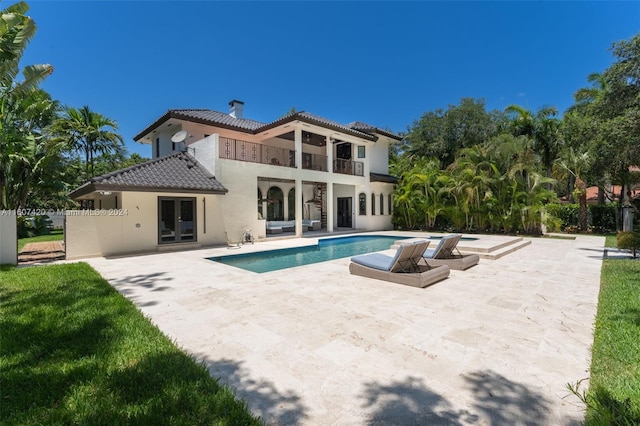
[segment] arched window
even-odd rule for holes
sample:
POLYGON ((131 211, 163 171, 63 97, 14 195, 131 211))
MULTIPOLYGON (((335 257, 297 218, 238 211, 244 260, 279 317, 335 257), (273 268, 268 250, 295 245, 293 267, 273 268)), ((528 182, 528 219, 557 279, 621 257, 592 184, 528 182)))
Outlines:
POLYGON ((381 192, 380 197, 380 215, 384 215, 384 196, 381 192))
POLYGON ((390 194, 388 196, 388 214, 391 215, 392 215, 393 211, 393 196, 394 195, 390 194))
POLYGON ((259 187, 257 190, 257 196, 258 212, 259 216, 258 214, 259 219, 264 217, 263 213, 263 209, 262 192, 259 187))
POLYGON ((375 204, 376 200, 375 195, 373 192, 371 195, 371 214, 374 215, 375 215, 375 204))
POLYGON ((267 220, 284 220, 283 201, 284 198, 282 190, 279 188, 274 186, 268 189, 267 196, 268 201, 267 208, 267 220))
POLYGON ((366 197, 365 193, 360 193, 359 196, 359 215, 366 215, 366 197))
POLYGON ((295 220, 295 188, 293 188, 289 191, 288 196, 288 220, 295 220))

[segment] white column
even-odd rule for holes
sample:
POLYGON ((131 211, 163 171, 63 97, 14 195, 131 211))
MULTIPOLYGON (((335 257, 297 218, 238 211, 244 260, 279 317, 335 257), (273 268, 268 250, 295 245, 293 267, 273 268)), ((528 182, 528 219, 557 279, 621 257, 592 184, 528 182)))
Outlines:
MULTIPOLYGON (((295 230, 296 236, 301 237, 302 235, 302 181, 298 176, 295 180, 295 213, 296 221, 295 230)), ((295 163, 297 171, 296 176, 299 174, 302 167, 302 131, 297 121, 294 133, 295 163)))
POLYGON ((327 184, 327 193, 326 191, 327 199, 327 232, 333 232, 334 228, 334 205, 333 184, 332 179, 329 179, 329 181, 327 184))
POLYGON ((326 147, 327 163, 328 171, 329 173, 333 173, 333 144, 331 141, 331 137, 327 135, 326 140, 326 147))
POLYGON ((295 232, 297 237, 302 237, 303 234, 302 229, 302 216, 303 212, 302 207, 303 200, 302 195, 302 181, 300 178, 296 178, 295 181, 295 232))
POLYGON ((297 170, 302 168, 302 131, 300 127, 296 127, 294 131, 294 138, 295 158, 295 162, 297 170))

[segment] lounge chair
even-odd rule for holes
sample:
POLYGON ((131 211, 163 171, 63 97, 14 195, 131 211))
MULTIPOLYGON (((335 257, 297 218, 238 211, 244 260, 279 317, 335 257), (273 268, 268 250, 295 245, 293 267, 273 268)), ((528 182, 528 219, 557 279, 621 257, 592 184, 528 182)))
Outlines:
POLYGON ((378 253, 374 253, 352 257, 349 269, 351 274, 422 288, 441 280, 449 276, 450 271, 448 266, 432 267, 426 264, 419 264, 425 251, 430 243, 425 240, 399 245, 394 257, 378 253))
POLYGON ((442 237, 438 245, 433 249, 426 249, 423 255, 424 262, 430 266, 435 267, 445 265, 452 269, 459 270, 465 270, 479 263, 479 255, 473 254, 462 255, 456 247, 462 236, 461 234, 451 234, 442 237))

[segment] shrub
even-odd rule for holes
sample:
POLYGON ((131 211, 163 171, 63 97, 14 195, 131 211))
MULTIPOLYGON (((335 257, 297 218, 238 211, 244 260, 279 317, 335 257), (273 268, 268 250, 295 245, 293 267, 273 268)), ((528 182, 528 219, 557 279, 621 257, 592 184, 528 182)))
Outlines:
MULTIPOLYGON (((553 230, 561 230, 565 232, 579 232, 579 215, 580 209, 578 204, 547 204, 546 209, 550 217, 546 222, 553 224, 553 230)), ((618 213, 618 205, 614 203, 598 205, 588 205, 587 216, 590 232, 605 233, 616 229, 616 217, 618 213)))
POLYGON ((636 253, 640 248, 640 234, 632 232, 623 231, 617 234, 617 244, 618 248, 631 250, 635 259, 636 253))

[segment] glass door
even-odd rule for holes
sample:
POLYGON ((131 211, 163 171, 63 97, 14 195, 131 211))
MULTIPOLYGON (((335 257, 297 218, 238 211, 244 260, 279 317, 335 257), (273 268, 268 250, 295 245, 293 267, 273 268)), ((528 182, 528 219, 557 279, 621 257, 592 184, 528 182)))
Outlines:
POLYGON ((165 243, 177 243, 197 240, 196 225, 195 198, 158 197, 158 241, 160 244, 165 243))
POLYGON ((352 228, 352 197, 338 197, 337 200, 337 227, 345 227, 352 228))

